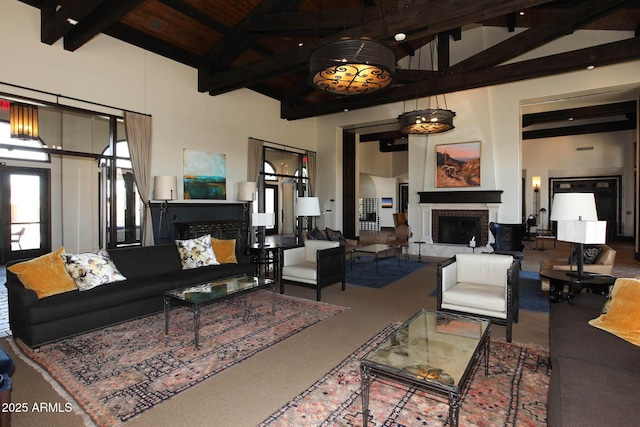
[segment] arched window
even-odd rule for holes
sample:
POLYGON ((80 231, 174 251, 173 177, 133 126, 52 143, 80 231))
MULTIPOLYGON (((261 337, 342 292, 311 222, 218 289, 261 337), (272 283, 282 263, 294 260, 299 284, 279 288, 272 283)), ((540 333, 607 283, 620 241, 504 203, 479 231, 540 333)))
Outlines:
POLYGON ((264 165, 265 180, 270 181, 277 181, 278 179, 276 175, 276 170, 274 166, 271 162, 265 160, 264 165))

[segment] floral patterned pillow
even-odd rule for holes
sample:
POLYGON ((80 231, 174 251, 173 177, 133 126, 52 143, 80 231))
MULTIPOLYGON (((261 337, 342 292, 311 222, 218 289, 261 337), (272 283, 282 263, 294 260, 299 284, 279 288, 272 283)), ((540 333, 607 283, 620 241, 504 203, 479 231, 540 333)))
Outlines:
POLYGON ((101 285, 118 281, 126 280, 126 277, 121 274, 110 258, 109 254, 103 250, 99 250, 95 252, 81 253, 76 254, 68 253, 64 253, 60 255, 65 263, 65 268, 75 282, 80 291, 88 290, 101 285))
POLYGON ((212 248, 211 238, 210 235, 205 235, 194 239, 184 240, 175 240, 175 241, 182 264, 182 269, 184 270, 202 267, 209 265, 219 265, 219 263, 212 248))

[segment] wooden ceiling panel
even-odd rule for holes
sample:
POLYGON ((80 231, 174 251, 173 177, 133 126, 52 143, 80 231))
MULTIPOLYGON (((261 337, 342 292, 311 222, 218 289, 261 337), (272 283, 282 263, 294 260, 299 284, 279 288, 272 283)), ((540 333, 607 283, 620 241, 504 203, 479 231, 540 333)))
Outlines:
POLYGON ((139 7, 125 16, 120 22, 124 24, 194 54, 203 55, 209 51, 210 47, 222 39, 223 35, 213 30, 192 18, 187 17, 161 2, 154 0, 150 0, 145 2, 139 7))
POLYGON ((237 25, 256 7, 262 2, 259 0, 218 0, 214 1, 200 0, 182 0, 186 3, 201 11, 225 26, 232 28, 237 25))

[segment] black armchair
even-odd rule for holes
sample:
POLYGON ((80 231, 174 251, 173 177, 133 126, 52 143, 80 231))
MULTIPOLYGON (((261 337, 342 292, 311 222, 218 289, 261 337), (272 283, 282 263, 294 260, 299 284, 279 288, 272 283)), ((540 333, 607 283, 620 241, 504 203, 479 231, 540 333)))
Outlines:
POLYGON ((509 224, 490 222, 490 230, 494 237, 495 242, 491 244, 496 254, 501 254, 510 255, 520 261, 524 258, 523 250, 525 246, 523 242, 526 232, 526 223, 520 224, 509 224))

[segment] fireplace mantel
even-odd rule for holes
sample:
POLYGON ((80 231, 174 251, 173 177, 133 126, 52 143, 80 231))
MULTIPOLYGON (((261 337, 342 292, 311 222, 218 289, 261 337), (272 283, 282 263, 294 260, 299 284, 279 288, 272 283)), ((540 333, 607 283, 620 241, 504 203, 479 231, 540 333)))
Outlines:
POLYGON ((502 190, 481 190, 479 191, 438 191, 418 192, 420 199, 420 203, 501 203, 502 190))

